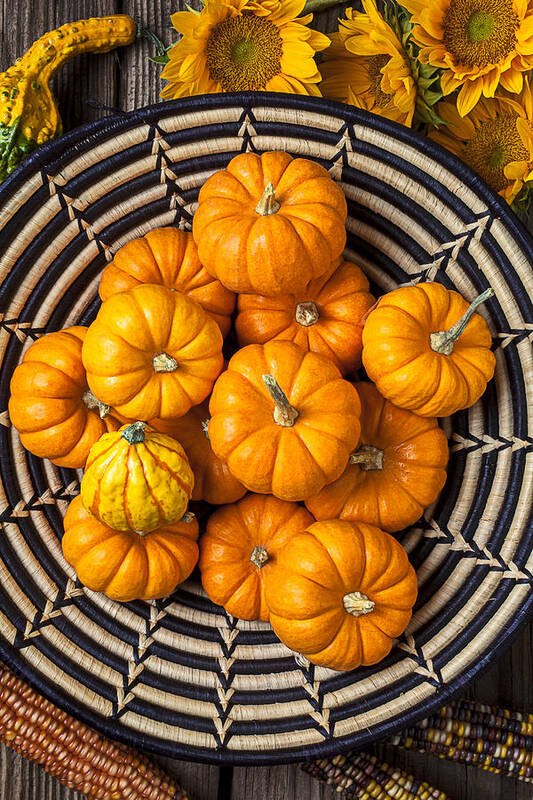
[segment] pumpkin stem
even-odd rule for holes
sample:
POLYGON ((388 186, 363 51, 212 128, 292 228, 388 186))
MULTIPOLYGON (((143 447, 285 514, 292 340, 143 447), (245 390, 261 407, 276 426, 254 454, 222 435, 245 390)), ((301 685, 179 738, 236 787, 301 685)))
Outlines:
POLYGON ((307 302, 298 303, 295 310, 295 319, 301 326, 308 327, 313 325, 319 320, 319 312, 315 303, 311 301, 307 302))
POLYGON ((256 213, 262 216, 272 215, 278 212, 281 206, 275 197, 275 191, 272 183, 269 183, 265 188, 263 193, 255 209, 256 213))
POLYGON ((492 287, 489 287, 472 302, 463 316, 447 331, 439 331, 431 333, 430 338, 430 343, 431 349, 440 354, 449 355, 453 352, 454 344, 464 331, 478 306, 494 295, 495 293, 492 287))
POLYGON ((183 515, 180 521, 185 523, 189 523, 193 521, 195 517, 195 513, 188 511, 186 511, 183 515))
POLYGON ((136 421, 125 428, 122 432, 122 436, 130 445, 134 444, 141 443, 145 440, 145 429, 148 425, 144 422, 140 421, 136 421))
POLYGON ((273 376, 265 373, 262 377, 267 389, 275 404, 273 415, 275 422, 279 425, 285 427, 292 427, 299 415, 297 410, 290 404, 285 394, 282 390, 273 376))
POLYGON ((250 557, 250 561, 260 570, 269 559, 269 555, 265 547, 261 546, 255 546, 252 551, 250 557))
POLYGON ((174 372, 178 367, 178 362, 172 357, 165 352, 161 352, 153 357, 152 362, 153 368, 156 373, 165 373, 174 372))
POLYGON ((346 611, 356 617, 364 615, 372 612, 376 604, 368 598, 365 594, 356 591, 346 594, 343 598, 343 604, 346 611))
POLYGON ((208 431, 210 419, 209 418, 201 422, 201 426, 204 434, 207 439, 209 440, 209 431, 208 431))
POLYGON ((349 456, 349 464, 358 464, 361 469, 365 471, 374 470, 382 470, 384 461, 384 451, 371 445, 366 445, 362 444, 358 449, 349 456))
POLYGON ((86 406, 90 410, 98 410, 99 416, 103 420, 110 412, 112 408, 108 405, 103 403, 95 397, 93 393, 88 389, 82 396, 82 400, 86 406))

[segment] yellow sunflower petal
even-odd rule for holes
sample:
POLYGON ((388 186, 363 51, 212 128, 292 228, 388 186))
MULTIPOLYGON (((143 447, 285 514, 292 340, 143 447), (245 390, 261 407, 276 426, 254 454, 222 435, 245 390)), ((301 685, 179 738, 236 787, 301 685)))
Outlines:
POLYGON ((504 167, 504 173, 506 177, 510 180, 522 180, 524 176, 528 171, 528 161, 517 161, 510 163, 504 167))
POLYGON ((521 72, 511 69, 501 75, 500 81, 503 88, 510 92, 515 93, 521 92, 523 84, 523 77, 521 72))
POLYGON ((322 79, 313 57, 317 51, 328 48, 331 42, 329 37, 308 27, 313 16, 308 15, 298 18, 306 0, 208 0, 200 12, 177 12, 172 17, 173 24, 183 34, 180 42, 168 52, 169 60, 162 73, 162 77, 169 82, 162 92, 162 97, 179 97, 198 93, 220 91, 260 90, 275 85, 281 91, 320 95, 317 85, 322 79), (283 72, 287 73, 282 81, 274 80, 283 72))
POLYGON ((462 87, 457 98, 457 108, 460 116, 464 117, 472 110, 480 98, 482 93, 483 84, 479 81, 469 83, 465 83, 462 87))
POLYGON ((404 5, 412 14, 413 29, 412 36, 415 42, 420 48, 418 58, 421 63, 443 68, 442 85, 445 96, 467 85, 458 103, 464 114, 471 107, 472 98, 479 95, 480 89, 478 83, 482 86, 481 90, 486 97, 494 97, 500 84, 508 92, 519 93, 522 87, 522 73, 529 73, 533 68, 533 0, 473 0, 406 0, 404 5), (473 19, 479 13, 485 14, 491 27, 485 31, 482 19, 473 19))

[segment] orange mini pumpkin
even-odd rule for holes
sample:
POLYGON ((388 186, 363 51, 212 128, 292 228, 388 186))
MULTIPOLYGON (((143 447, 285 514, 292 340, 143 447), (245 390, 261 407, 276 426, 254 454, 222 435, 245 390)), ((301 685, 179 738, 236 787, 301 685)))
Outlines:
POLYGON ((397 531, 417 521, 426 507, 436 500, 446 480, 446 468, 449 453, 446 435, 435 418, 424 418, 406 410, 398 408, 383 398, 372 383, 356 383, 361 403, 361 438, 357 450, 351 454, 348 465, 341 477, 321 490, 317 495, 306 500, 306 505, 316 519, 338 518, 369 523, 391 532, 397 531))
POLYGON ((415 286, 399 288, 381 297, 376 306, 368 315, 363 332, 363 363, 369 377, 376 385, 381 394, 397 406, 411 410, 422 416, 436 417, 449 415, 471 406, 481 397, 494 373, 495 357, 491 349, 492 339, 485 320, 474 310, 494 293, 490 287, 469 305, 461 295, 437 283, 420 283, 415 286))
POLYGON ((192 573, 198 559, 198 524, 193 515, 188 515, 183 519, 146 534, 141 534, 135 531, 117 531, 99 521, 86 510, 79 495, 69 505, 64 520, 65 532, 62 541, 63 554, 68 563, 76 570, 79 580, 90 589, 103 592, 112 599, 125 602, 137 599, 149 600, 167 596, 192 573))
POLYGON ((207 397, 223 364, 222 349, 223 339, 219 327, 196 302, 185 295, 156 284, 140 284, 129 290, 112 295, 103 303, 95 320, 89 328, 83 347, 83 362, 87 371, 87 379, 92 391, 104 402, 110 404, 126 419, 146 420, 182 416, 193 406, 207 397))
POLYGON ((211 447, 208 434, 209 412, 209 404, 205 400, 202 404, 192 407, 188 413, 182 417, 170 420, 154 420, 150 423, 156 429, 177 439, 183 447, 194 474, 194 487, 191 499, 195 501, 203 500, 208 503, 218 505, 236 502, 246 493, 246 489, 231 473, 226 464, 215 455, 211 447))
POLYGON ((275 338, 291 340, 303 348, 329 357, 345 375, 361 366, 363 318, 375 301, 369 290, 368 280, 356 264, 346 261, 334 262, 333 270, 311 282, 304 292, 273 297, 243 294, 239 295, 236 328, 239 344, 264 343, 275 338))
POLYGON ((253 153, 243 153, 233 158, 226 168, 209 177, 200 190, 198 207, 193 220, 193 234, 198 247, 200 260, 211 274, 232 291, 273 295, 302 290, 311 280, 327 272, 332 262, 342 254, 346 240, 345 223, 347 212, 346 200, 341 189, 333 180, 325 168, 315 162, 301 158, 294 159, 286 152, 265 152, 260 156, 253 153))
POLYGON ((249 345, 236 353, 216 383, 210 401, 209 437, 215 454, 227 464, 233 475, 252 491, 271 494, 286 500, 302 500, 318 492, 323 486, 339 477, 345 469, 350 453, 358 442, 360 430, 360 402, 354 386, 343 379, 332 361, 315 353, 305 351, 291 342, 274 340, 264 345, 249 345))
POLYGON ((302 506, 280 500, 270 495, 249 494, 238 503, 217 509, 210 517, 207 524, 207 530, 200 542, 200 567, 204 590, 213 602, 224 607, 228 613, 241 619, 269 621, 269 611, 265 599, 265 584, 276 560, 279 551, 292 535, 305 529, 313 521, 311 516, 302 506))
POLYGON ((154 229, 142 237, 131 240, 118 250, 113 260, 103 271, 98 292, 102 300, 108 299, 112 294, 129 289, 142 283, 160 284, 185 294, 197 301, 218 324, 223 335, 227 334, 231 325, 231 316, 235 303, 235 295, 223 286, 207 272, 200 262, 192 233, 169 227, 154 229))
POLYGON ((390 535, 370 525, 338 520, 317 521, 305 531, 292 536, 278 554, 266 584, 266 601, 270 610, 270 622, 277 636, 291 649, 300 652, 315 664, 337 670, 350 670, 362 665, 375 664, 389 654, 394 639, 404 631, 410 620, 417 595, 417 579, 404 548, 390 535))
POLYGON ((112 409, 99 401, 90 391, 82 361, 82 344, 88 329, 78 325, 61 331, 49 333, 36 340, 25 353, 21 363, 14 371, 10 386, 9 415, 12 423, 19 433, 23 446, 36 456, 49 459, 59 467, 84 468, 90 448, 104 433, 118 429, 120 422, 112 415, 112 409))

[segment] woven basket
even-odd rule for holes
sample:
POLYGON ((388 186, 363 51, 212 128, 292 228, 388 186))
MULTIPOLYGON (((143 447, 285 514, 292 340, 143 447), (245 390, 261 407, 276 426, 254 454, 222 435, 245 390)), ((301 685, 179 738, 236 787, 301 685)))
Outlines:
POLYGON ((0 393, 0 657, 55 703, 112 737, 166 755, 214 762, 269 763, 324 756, 392 734, 442 705, 506 646, 531 613, 533 530, 527 519, 531 507, 533 442, 526 385, 533 386, 532 355, 533 316, 526 286, 532 287, 529 239, 506 206, 453 157, 403 128, 339 104, 287 95, 213 95, 165 104, 108 119, 75 131, 35 155, 0 189, 1 268, 0 393), (437 280, 471 299, 490 284, 497 294, 482 308, 494 338, 497 373, 480 404, 443 422, 452 446, 448 482, 436 506, 401 538, 419 575, 420 593, 412 624, 384 662, 346 674, 315 667, 280 644, 267 625, 235 620, 209 602, 193 579, 168 600, 120 605, 81 586, 61 555, 62 514, 78 489, 79 475, 25 453, 7 419, 8 382, 25 349, 42 333, 76 323, 88 324, 96 314, 98 276, 120 245, 160 224, 190 228, 200 184, 239 151, 277 149, 319 160, 343 186, 349 206, 347 254, 362 263, 377 292, 392 289, 399 283, 437 280))

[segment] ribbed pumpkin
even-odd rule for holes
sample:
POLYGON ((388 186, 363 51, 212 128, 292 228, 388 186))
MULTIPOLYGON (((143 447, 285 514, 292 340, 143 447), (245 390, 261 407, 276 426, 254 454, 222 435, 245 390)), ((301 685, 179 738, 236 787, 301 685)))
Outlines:
POLYGON ((393 537, 373 526, 341 520, 316 521, 306 531, 292 536, 278 554, 266 584, 266 601, 270 610, 270 622, 276 634, 288 647, 305 655, 312 663, 336 670, 349 670, 379 662, 390 652, 394 638, 400 635, 408 625, 417 595, 416 575, 403 548, 393 537))
POLYGON ((194 474, 194 487, 191 500, 196 501, 202 500, 208 503, 218 505, 236 502, 246 493, 246 489, 231 473, 226 464, 215 455, 211 447, 207 428, 209 421, 209 410, 208 401, 201 404, 193 407, 185 416, 171 420, 154 420, 150 423, 158 430, 169 435, 178 440, 184 449, 194 474))
POLYGON ((361 359, 363 318, 375 301, 369 290, 368 280, 356 264, 347 261, 337 260, 329 272, 311 282, 305 290, 298 294, 289 294, 273 297, 259 295, 241 294, 238 299, 238 315, 236 321, 237 336, 241 346, 252 343, 262 344, 273 339, 284 339, 292 341, 303 348, 329 357, 344 375, 361 366, 361 359))
POLYGON ((102 401, 111 405, 126 419, 149 420, 155 418, 170 418, 184 415, 191 406, 204 400, 210 392, 215 379, 223 366, 222 347, 223 339, 219 327, 195 301, 180 293, 156 284, 141 284, 129 290, 112 295, 102 305, 95 320, 89 328, 83 347, 83 359, 90 388, 102 401))
POLYGON ((345 224, 347 209, 345 196, 324 167, 307 159, 293 158, 285 152, 265 152, 260 156, 253 153, 243 153, 233 158, 226 168, 209 177, 200 190, 198 207, 193 220, 193 235, 198 246, 200 259, 209 272, 231 291, 271 295, 300 291, 313 279, 327 272, 332 262, 342 254, 346 239, 345 224))
POLYGON ((381 297, 375 309, 368 315, 363 332, 363 363, 369 377, 376 385, 380 393, 396 405, 413 411, 420 415, 433 417, 446 416, 471 406, 481 397, 494 373, 495 357, 491 350, 491 335, 485 321, 474 309, 494 294, 492 288, 487 289, 469 305, 460 294, 437 283, 420 283, 415 286, 399 288, 381 297))
POLYGON ((353 385, 342 379, 339 371, 329 358, 305 351, 292 342, 275 340, 263 345, 249 345, 236 353, 216 383, 210 401, 209 437, 215 454, 227 463, 231 473, 251 491, 273 494, 281 499, 298 501, 317 493, 323 486, 339 477, 345 469, 350 454, 359 440, 360 426, 360 401, 353 385))
POLYGON ((269 495, 249 494, 239 502, 216 510, 210 517, 207 524, 207 532, 203 535, 200 545, 200 567, 204 590, 213 602, 224 607, 227 612, 241 619, 268 621, 269 611, 265 601, 265 586, 280 549, 292 535, 305 529, 313 520, 310 514, 298 504, 286 502, 269 495))
POLYGON ((341 477, 321 490, 317 495, 306 500, 306 505, 316 519, 338 518, 369 523, 391 532, 397 531, 417 521, 426 507, 436 500, 446 481, 446 468, 449 453, 446 435, 435 418, 424 418, 406 410, 398 408, 383 398, 372 383, 356 383, 361 403, 361 438, 357 449, 350 457, 348 465, 341 477))
POLYGON ((36 340, 25 353, 21 364, 16 367, 10 385, 9 415, 12 423, 19 433, 23 446, 36 456, 49 459, 59 467, 84 468, 90 448, 103 433, 117 429, 120 424, 112 414, 110 407, 99 402, 89 390, 85 370, 82 363, 82 344, 88 329, 79 325, 47 334, 36 340))
POLYGON ((98 442, 91 448, 81 484, 81 496, 84 506, 101 522, 118 530, 150 531, 167 524, 171 524, 183 516, 192 493, 194 477, 182 446, 174 439, 138 421, 121 427, 117 432, 104 434, 98 442))
POLYGON ((137 599, 149 600, 167 596, 191 574, 198 559, 198 523, 193 515, 145 534, 141 534, 134 531, 118 531, 100 522, 84 508, 80 495, 69 504, 64 520, 63 553, 68 563, 74 567, 81 582, 90 589, 102 592, 114 600, 125 602, 137 599))
POLYGON ((197 301, 218 324, 223 335, 227 334, 231 325, 231 316, 235 303, 235 295, 210 276, 200 262, 192 233, 169 227, 154 229, 142 237, 131 240, 118 250, 113 260, 103 271, 98 292, 102 300, 108 299, 112 294, 129 289, 142 283, 160 284, 185 294, 197 301))

